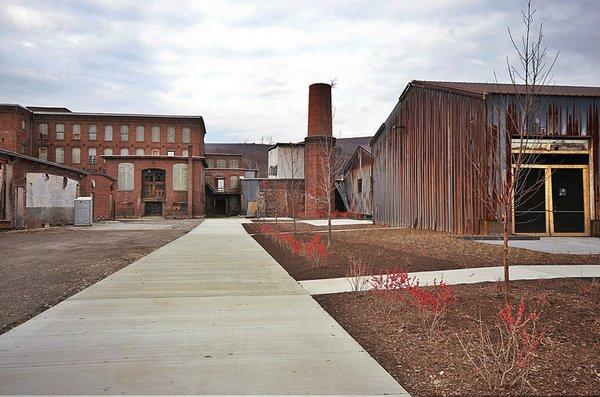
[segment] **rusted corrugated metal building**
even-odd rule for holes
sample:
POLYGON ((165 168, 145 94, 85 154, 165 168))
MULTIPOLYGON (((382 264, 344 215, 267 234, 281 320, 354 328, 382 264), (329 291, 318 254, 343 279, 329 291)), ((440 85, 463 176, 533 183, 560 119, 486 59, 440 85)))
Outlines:
POLYGON ((358 214, 367 215, 372 215, 372 170, 373 160, 370 152, 370 148, 361 145, 357 148, 352 156, 345 165, 343 171, 343 178, 344 190, 348 206, 348 211, 358 214))
MULTIPOLYGON (((510 146, 506 139, 497 139, 492 147, 490 133, 502 137, 507 127, 512 133, 516 103, 522 100, 522 87, 507 84, 459 83, 424 81, 412 81, 404 90, 393 110, 371 141, 373 160, 373 216, 376 223, 452 232, 460 234, 477 234, 485 232, 487 221, 492 219, 491 210, 475 193, 476 185, 483 182, 477 177, 471 159, 475 156, 499 156, 509 160, 510 146)), ((519 217, 513 225, 514 231, 542 235, 578 234, 583 235, 598 233, 598 215, 600 211, 600 171, 599 129, 600 87, 586 87, 548 86, 537 92, 543 97, 532 133, 538 143, 543 163, 534 166, 548 169, 550 181, 538 204, 544 207, 530 225, 519 226, 519 217), (575 151, 565 153, 553 149, 576 147, 575 151), (557 164, 553 163, 559 154, 568 157, 560 157, 557 164), (576 186, 567 181, 577 179, 576 186)), ((489 184, 497 183, 503 170, 495 169, 490 172, 489 184)))

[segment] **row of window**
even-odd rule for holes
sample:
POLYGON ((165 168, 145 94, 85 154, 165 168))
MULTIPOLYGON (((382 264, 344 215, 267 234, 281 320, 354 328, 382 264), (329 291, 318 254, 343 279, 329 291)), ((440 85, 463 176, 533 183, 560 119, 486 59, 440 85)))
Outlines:
MULTIPOLYGON (((145 127, 139 124, 135 129, 135 140, 138 142, 145 142, 145 127)), ((65 124, 56 124, 55 129, 55 140, 65 140, 65 124)), ((87 139, 93 141, 98 139, 98 130, 97 125, 88 125, 87 139)), ((159 126, 153 126, 151 129, 151 142, 160 142, 161 131, 159 126)), ((167 133, 166 137, 168 143, 174 143, 176 140, 176 131, 175 127, 167 127, 166 131, 167 133)), ((81 140, 81 125, 77 124, 72 124, 72 140, 81 140)), ((113 125, 106 125, 104 128, 104 141, 113 141, 113 125)), ((122 125, 120 128, 120 141, 129 141, 129 125, 122 125)), ((181 131, 182 135, 181 139, 183 143, 190 143, 191 139, 191 128, 185 127, 181 131)), ((48 124, 39 124, 39 133, 40 139, 48 139, 48 124)))
MULTIPOLYGON (((81 148, 71 148, 71 163, 77 164, 81 163, 81 148)), ((65 148, 57 147, 55 150, 55 162, 63 164, 65 160, 65 148)), ((97 148, 88 148, 88 164, 96 164, 97 160, 97 148)), ((48 160, 48 148, 42 146, 39 150, 39 159, 48 160)), ((145 155, 145 149, 139 148, 135 150, 135 156, 141 156, 145 155)), ((112 148, 105 148, 102 155, 108 156, 114 154, 112 148)), ((123 147, 120 151, 120 155, 130 155, 129 149, 123 147)), ((160 150, 158 149, 151 149, 151 156, 160 156, 160 150)), ((175 156, 175 150, 166 150, 167 156, 175 156)), ((187 149, 183 149, 181 155, 187 157, 189 153, 187 149)))
MULTIPOLYGON (((123 191, 130 191, 134 190, 135 166, 133 163, 118 163, 117 182, 118 190, 123 191)), ((174 191, 186 191, 188 188, 188 168, 187 164, 174 164, 172 168, 173 175, 172 187, 174 191)))
MULTIPOLYGON (((216 164, 216 168, 227 168, 227 160, 223 159, 217 159, 216 164)), ((229 168, 239 168, 239 161, 236 159, 233 159, 229 160, 229 168)), ((209 168, 215 168, 215 163, 213 159, 207 159, 208 167, 209 168)))

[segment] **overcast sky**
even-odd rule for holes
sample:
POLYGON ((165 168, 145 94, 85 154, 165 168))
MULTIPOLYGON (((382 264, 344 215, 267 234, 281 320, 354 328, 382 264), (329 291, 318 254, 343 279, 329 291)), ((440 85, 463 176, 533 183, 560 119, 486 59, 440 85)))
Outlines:
MULTIPOLYGON (((506 31, 509 26, 517 32, 521 32, 520 12, 525 0, 478 1, 474 0, 398 1, 242 1, 238 2, 206 1, 24 1, 0 0, 0 101, 25 105, 65 106, 74 111, 204 115, 208 142, 283 141, 301 139, 306 132, 308 84, 337 80, 333 98, 335 110, 334 131, 344 137, 372 135, 388 115, 406 84, 412 79, 492 82, 494 69, 505 80, 505 59, 511 52, 506 31)), ((545 41, 551 51, 561 53, 554 74, 556 84, 600 85, 600 0, 539 0, 534 3, 545 28, 545 41)))

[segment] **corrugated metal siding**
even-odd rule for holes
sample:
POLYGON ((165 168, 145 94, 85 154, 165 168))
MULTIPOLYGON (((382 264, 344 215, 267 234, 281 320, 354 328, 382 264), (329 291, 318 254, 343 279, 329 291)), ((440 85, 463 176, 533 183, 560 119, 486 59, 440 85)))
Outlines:
MULTIPOLYGON (((567 138, 573 136, 591 137, 592 150, 592 169, 590 173, 594 179, 594 196, 591 201, 595 204, 595 219, 599 219, 600 211, 600 126, 599 122, 600 98, 596 97, 552 96, 541 98, 536 108, 538 115, 531 121, 535 123, 531 128, 534 132, 542 136, 563 136, 567 138)), ((509 128, 513 134, 515 128, 510 121, 519 118, 515 111, 521 107, 515 105, 518 97, 502 95, 493 95, 487 100, 488 118, 492 124, 502 129, 509 128), (509 115, 506 109, 513 112, 513 115, 509 115)))
POLYGON ((357 213, 371 215, 372 211, 372 156, 362 149, 358 149, 356 155, 352 157, 352 161, 344 177, 344 183, 346 192, 346 196, 349 204, 349 211, 357 213), (362 191, 358 193, 358 180, 362 178, 362 191))
MULTIPOLYGON (((498 147, 491 147, 490 135, 484 133, 488 120, 502 131, 507 126, 507 113, 500 109, 513 108, 512 98, 492 96, 486 100, 437 90, 413 86, 396 106, 386 121, 384 131, 373 143, 373 217, 376 223, 444 231, 462 234, 477 234, 479 230, 479 220, 489 218, 488 211, 475 192, 477 179, 470 161, 475 156, 506 156, 498 147), (469 146, 469 135, 473 143, 469 146)), ((537 124, 542 135, 592 136, 596 220, 600 211, 600 159, 598 110, 600 106, 600 97, 545 97, 537 124)), ((489 178, 498 178, 501 171, 490 167, 489 178)))
POLYGON ((478 220, 483 218, 484 205, 476 200, 473 188, 473 176, 466 152, 464 136, 485 126, 484 102, 480 99, 439 91, 413 87, 403 100, 397 104, 385 124, 385 130, 375 142, 372 148, 373 162, 373 215, 376 223, 468 234, 478 233, 478 220))

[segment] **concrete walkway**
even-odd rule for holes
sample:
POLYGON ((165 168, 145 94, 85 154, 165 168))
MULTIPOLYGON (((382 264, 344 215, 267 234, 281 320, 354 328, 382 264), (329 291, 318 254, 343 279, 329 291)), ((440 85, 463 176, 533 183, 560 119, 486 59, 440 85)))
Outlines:
MULTIPOLYGON (((595 255, 600 254, 600 238, 588 237, 542 237, 538 240, 509 240, 509 246, 537 251, 560 254, 595 255)), ((502 240, 478 240, 476 241, 491 244, 500 245, 504 244, 502 240)))
POLYGON ((0 393, 5 394, 325 394, 405 394, 404 389, 339 326, 243 229, 238 219, 209 219, 191 232, 8 332, 0 337, 0 393))
MULTIPOLYGON (((435 271, 428 271, 408 273, 411 278, 416 276, 421 286, 431 285, 435 279, 438 283, 442 278, 448 285, 467 284, 486 282, 494 282, 503 279, 503 267, 484 267, 480 268, 459 269, 435 271)), ((560 278, 600 278, 600 265, 551 265, 547 266, 510 266, 510 280, 530 280, 560 278)), ((312 295, 348 292, 355 291, 358 287, 361 291, 372 289, 371 281, 373 276, 360 276, 362 277, 325 279, 300 281, 301 286, 312 295)))

